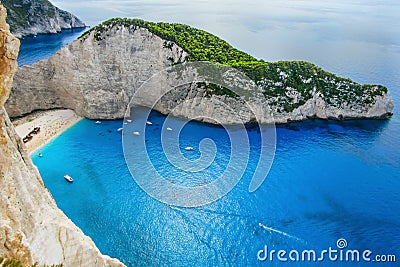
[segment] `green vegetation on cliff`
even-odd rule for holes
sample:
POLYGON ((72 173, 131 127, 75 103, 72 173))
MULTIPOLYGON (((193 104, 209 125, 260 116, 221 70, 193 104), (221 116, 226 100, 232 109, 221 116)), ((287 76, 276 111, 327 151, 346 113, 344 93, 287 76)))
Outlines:
POLYGON ((85 27, 84 23, 73 15, 56 7, 48 0, 1 0, 2 4, 6 7, 8 15, 7 16, 7 22, 10 26, 11 32, 16 36, 21 38, 21 37, 43 33, 54 33, 63 28, 80 27, 85 27))
MULTIPOLYGON (((95 32, 94 36, 97 41, 101 41, 105 38, 103 32, 115 26, 136 27, 146 28, 152 33, 165 40, 164 47, 172 49, 175 43, 188 52, 190 61, 206 61, 219 63, 240 69, 251 79, 255 81, 263 90, 264 94, 272 106, 280 107, 280 111, 289 112, 302 105, 318 91, 327 103, 338 107, 351 104, 369 105, 375 102, 375 96, 384 94, 388 91, 384 86, 376 85, 362 85, 345 78, 339 77, 323 70, 312 63, 301 61, 290 61, 268 62, 257 59, 246 53, 234 48, 225 41, 216 36, 205 31, 182 24, 173 24, 161 22, 156 23, 137 19, 118 18, 108 20, 84 33, 82 37, 93 31, 95 32)), ((210 92, 214 94, 227 94, 224 88, 213 87, 210 92)))
POLYGON ((39 17, 47 16, 50 17, 55 17, 55 12, 54 7, 49 1, 45 0, 36 0, 35 6, 38 8, 34 7, 31 1, 17 0, 2 0, 3 5, 7 8, 8 12, 7 21, 10 25, 11 32, 18 28, 26 28, 30 27, 29 17, 32 12, 32 16, 39 17))

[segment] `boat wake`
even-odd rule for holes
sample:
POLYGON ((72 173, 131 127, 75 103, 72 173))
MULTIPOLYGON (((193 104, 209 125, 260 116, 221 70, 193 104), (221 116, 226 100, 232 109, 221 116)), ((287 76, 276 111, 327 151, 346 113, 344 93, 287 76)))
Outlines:
POLYGON ((297 237, 289 234, 285 232, 275 229, 271 227, 269 227, 261 223, 259 223, 259 226, 268 231, 271 232, 277 233, 286 237, 288 237, 299 242, 306 243, 303 239, 297 237))

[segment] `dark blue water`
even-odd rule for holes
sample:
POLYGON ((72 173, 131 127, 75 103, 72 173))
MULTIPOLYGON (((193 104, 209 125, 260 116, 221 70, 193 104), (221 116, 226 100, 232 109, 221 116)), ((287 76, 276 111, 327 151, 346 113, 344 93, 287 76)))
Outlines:
MULTIPOLYGON (((123 121, 104 121, 99 125, 84 119, 41 150, 45 157, 32 157, 59 206, 83 231, 93 239, 102 252, 118 258, 129 266, 284 266, 398 266, 400 254, 400 121, 399 117, 400 95, 400 42, 394 33, 389 39, 377 33, 397 32, 389 25, 397 25, 399 20, 384 24, 387 18, 397 16, 394 8, 387 8, 382 11, 378 5, 375 13, 367 13, 370 20, 366 25, 386 25, 384 29, 368 27, 379 39, 358 30, 332 31, 342 20, 334 16, 336 8, 329 11, 330 18, 325 22, 318 14, 319 21, 295 23, 285 17, 281 20, 291 27, 262 28, 263 35, 249 36, 241 30, 243 20, 230 24, 233 41, 248 38, 238 45, 252 53, 252 44, 267 47, 266 58, 303 59, 312 61, 331 71, 364 83, 377 83, 386 85, 392 93, 395 103, 395 115, 388 121, 310 121, 277 127, 277 149, 274 163, 266 181, 259 190, 252 194, 247 193, 252 165, 256 160, 251 161, 243 178, 230 193, 215 203, 199 208, 184 208, 170 207, 151 198, 141 190, 131 177, 124 161, 121 144, 121 133, 117 131, 123 121), (257 261, 257 252, 266 245, 271 249, 301 250, 308 249, 322 250, 331 247, 337 250, 336 241, 340 238, 346 238, 349 249, 371 250, 374 254, 397 254, 397 263, 350 263, 326 261, 322 264, 304 263, 285 264, 276 260, 263 262, 257 261), (281 37, 283 31, 287 37, 273 39, 272 43, 279 44, 277 52, 258 40, 276 34, 281 37), (62 177, 66 172, 76 179, 73 184, 66 183, 62 177), (260 228, 260 222, 269 228, 260 228)), ((218 150, 221 154, 216 159, 222 169, 228 153, 226 135, 222 129, 192 122, 181 134, 181 143, 195 147, 204 136, 218 137, 218 150)), ((20 58, 31 58, 30 63, 54 52, 54 46, 72 35, 64 34, 51 36, 39 36, 49 48, 27 49, 23 42, 20 58)), ((147 142, 152 159, 167 174, 169 166, 160 163, 158 142, 147 142)), ((157 140, 159 133, 156 124, 162 125, 164 117, 157 113, 152 113, 153 128, 148 133, 151 140, 157 140)), ((255 152, 259 141, 257 130, 253 129, 248 132, 255 152)), ((348 17, 346 24, 359 25, 348 17)), ((354 15, 358 20, 365 13, 359 12, 354 15)), ((224 23, 216 23, 215 32, 224 23)), ((35 47, 35 38, 28 45, 35 47)), ((253 30, 256 20, 251 20, 253 30)), ((257 48, 255 54, 261 54, 257 48)))
POLYGON ((19 66, 32 64, 40 60, 49 58, 50 57, 63 47, 71 42, 81 35, 87 28, 76 28, 74 29, 68 29, 62 30, 61 34, 41 34, 36 36, 31 36, 21 39, 21 44, 19 56, 18 61, 19 66))

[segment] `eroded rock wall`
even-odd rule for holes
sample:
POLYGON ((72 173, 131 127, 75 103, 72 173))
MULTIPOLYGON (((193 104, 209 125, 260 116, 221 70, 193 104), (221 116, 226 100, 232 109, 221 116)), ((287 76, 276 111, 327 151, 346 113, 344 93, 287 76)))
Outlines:
POLYGON ((7 11, 0 3, 0 127, 0 237, 0 255, 5 257, 14 258, 21 261, 24 265, 29 266, 36 262, 40 264, 61 264, 72 267, 83 266, 125 266, 117 260, 102 255, 92 240, 81 231, 57 206, 51 195, 45 187, 39 174, 32 162, 22 142, 16 133, 3 105, 9 95, 17 65, 16 61, 19 49, 19 40, 10 34, 8 26, 5 21, 7 11))
MULTIPOLYGON (((57 54, 47 60, 40 61, 30 66, 22 66, 16 75, 13 91, 5 107, 12 118, 38 110, 56 108, 67 108, 75 110, 79 115, 93 119, 117 119, 123 117, 128 104, 139 87, 152 76, 169 67, 187 61, 188 55, 182 48, 171 42, 165 40, 143 28, 136 26, 110 25, 100 32, 93 31, 60 50, 57 54)), ((272 111, 275 123, 285 123, 291 121, 299 121, 311 118, 331 119, 384 118, 391 116, 393 109, 393 101, 388 91, 382 95, 376 95, 370 104, 347 103, 334 105, 335 99, 327 100, 318 90, 314 90, 310 99, 292 111, 286 111, 281 106, 274 104, 275 100, 261 96, 252 98, 248 103, 262 116, 261 123, 272 121, 266 114, 272 111)), ((220 123, 247 123, 253 121, 254 117, 248 108, 244 107, 243 102, 227 95, 209 95, 200 87, 187 86, 173 91, 175 93, 163 96, 161 102, 153 107, 161 113, 193 118, 204 115, 220 119, 220 123), (229 105, 230 109, 225 108, 224 104, 229 105)), ((162 82, 173 86, 173 75, 168 78, 162 82)), ((297 94, 296 89, 291 89, 291 94, 297 94)), ((152 96, 153 91, 149 90, 147 95, 152 96)))

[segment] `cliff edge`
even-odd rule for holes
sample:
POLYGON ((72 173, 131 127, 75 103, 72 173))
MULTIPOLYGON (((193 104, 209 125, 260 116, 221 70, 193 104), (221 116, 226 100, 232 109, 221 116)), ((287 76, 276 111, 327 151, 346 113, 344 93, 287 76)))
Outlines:
POLYGON ((117 260, 102 255, 91 239, 75 226, 57 206, 51 195, 45 187, 39 174, 28 155, 25 147, 16 133, 4 107, 5 102, 10 92, 14 74, 17 69, 17 57, 19 49, 19 40, 10 34, 8 25, 6 23, 6 10, 0 3, 0 135, 0 250, 0 256, 9 258, 13 258, 22 262, 24 266, 30 266, 38 261, 39 265, 63 264, 63 266, 125 266, 117 260))
POLYGON ((63 29, 78 28, 87 26, 82 21, 72 14, 56 7, 53 4, 46 0, 2 0, 3 5, 7 8, 8 12, 7 22, 10 26, 12 34, 19 38, 26 36, 47 33, 55 33, 59 32, 63 29))
MULTIPOLYGON (((363 85, 325 71, 311 63, 298 61, 264 62, 236 49, 217 37, 206 32, 183 24, 154 23, 136 19, 112 19, 90 30, 77 40, 62 49, 49 59, 38 62, 30 66, 22 66, 16 74, 13 91, 6 105, 7 110, 12 118, 38 110, 57 108, 67 108, 75 110, 79 115, 93 119, 114 119, 123 118, 125 110, 133 95, 143 83, 155 74, 167 68, 182 63, 196 61, 208 61, 231 66, 245 73, 254 83, 257 88, 257 92, 250 102, 260 114, 267 114, 271 109, 275 123, 283 123, 305 120, 309 118, 334 119, 377 119, 391 117, 393 110, 393 101, 388 89, 380 85, 363 85)), ((177 116, 192 117, 207 115, 219 120, 223 123, 249 123, 255 119, 250 112, 243 108, 243 102, 226 89, 215 85, 203 84, 192 85, 176 88, 162 98, 154 108, 164 114, 172 113, 177 116), (222 102, 231 106, 231 110, 222 107, 222 102)), ((163 83, 174 86, 173 75, 164 79, 163 83)), ((261 119, 261 123, 270 123, 261 119)))

